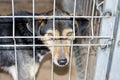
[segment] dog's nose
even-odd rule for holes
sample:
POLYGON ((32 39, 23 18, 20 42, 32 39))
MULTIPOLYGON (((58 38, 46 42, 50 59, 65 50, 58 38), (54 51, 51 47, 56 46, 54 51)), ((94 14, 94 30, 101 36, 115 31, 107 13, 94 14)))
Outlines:
POLYGON ((59 65, 65 65, 67 63, 67 59, 59 59, 58 62, 59 65))

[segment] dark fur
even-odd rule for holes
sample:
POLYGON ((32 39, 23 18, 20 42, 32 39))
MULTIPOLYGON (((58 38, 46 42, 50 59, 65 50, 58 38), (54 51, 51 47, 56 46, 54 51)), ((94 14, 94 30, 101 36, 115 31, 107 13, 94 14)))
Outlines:
MULTIPOLYGON (((26 24, 28 22, 27 19, 22 19, 24 18, 20 19, 22 18, 18 19, 15 19, 15 35, 18 36, 33 36, 33 34, 27 29, 26 24)), ((0 35, 1 37, 4 36, 9 36, 7 37, 12 36, 13 28, 12 24, 13 25, 12 19, 7 18, 9 19, 4 19, 0 18, 0 35)), ((2 58, 5 58, 1 56, 1 55, 5 56, 4 55, 8 54, 8 57, 10 52, 6 52, 5 54, 5 51, 11 51, 11 53, 14 52, 14 48, 10 47, 4 48, 6 47, 1 47, 0 50, 1 48, 0 54, 1 54, 0 57, 0 66, 7 66, 2 64, 3 62, 2 63, 2 58)), ((25 38, 21 39, 23 38, 16 38, 16 43, 19 44, 32 44, 33 40, 32 38, 29 39, 25 38)), ((14 44, 14 42, 12 38, 6 38, 8 39, 3 38, 2 40, 2 37, 0 40, 0 44, 9 44, 7 45, 12 44, 14 44)), ((42 56, 44 53, 44 51, 42 50, 44 50, 48 51, 47 47, 36 47, 36 52, 34 53, 42 52, 42 56)), ((42 41, 39 40, 41 39, 37 40, 39 39, 35 39, 35 42, 39 44, 43 44, 42 41)), ((18 47, 17 49, 21 49, 24 50, 26 48, 29 50, 29 49, 32 50, 32 47, 27 48, 27 47, 23 48, 23 49, 18 47)), ((35 24, 37 26, 40 24, 35 24)), ((32 56, 32 54, 28 54, 31 56, 32 56)), ((13 56, 12 58, 14 58, 14 53, 13 56)), ((10 56, 9 58, 11 58, 10 56)), ((6 62, 8 61, 4 61, 6 62)), ((7 63, 3 63, 5 64, 7 63)))
MULTIPOLYGON (((34 64, 33 57, 34 53, 33 55, 33 50, 32 46, 30 47, 17 47, 17 52, 16 52, 17 54, 18 76, 19 74, 18 79, 21 80, 32 80, 31 75, 29 75, 29 71, 27 71, 31 69, 25 65, 30 65, 33 66, 34 64), (24 65, 22 65, 23 63, 24 65)), ((6 70, 6 66, 8 68, 14 65, 15 65, 15 54, 14 54, 15 52, 14 47, 0 47, 0 67, 2 67, 4 69, 5 66, 5 70, 9 72, 10 73, 8 70, 6 70)), ((28 22, 31 26, 32 24, 32 19, 24 18, 16 18, 15 21, 15 36, 33 36, 33 32, 32 34, 27 28, 26 25, 28 22)), ((12 36, 13 28, 13 22, 11 18, 0 18, 0 34, 1 38, 3 36, 12 36)), ((38 64, 40 59, 40 56, 37 55, 41 54, 39 55, 43 56, 50 50, 46 47, 36 47, 35 50, 35 63, 38 64)), ((31 44, 33 43, 33 39, 32 38, 26 39, 28 38, 17 38, 15 39, 17 44, 31 44)), ((5 38, 7 39, 3 38, 4 39, 0 38, 0 44, 5 45, 5 44, 8 45, 12 45, 10 44, 14 45, 14 42, 12 38, 5 38)), ((22 12, 14 14, 17 15, 25 15, 23 16, 31 15, 30 13, 26 12, 22 12)), ((42 44, 43 44, 41 40, 35 39, 35 43, 42 44)), ((36 20, 35 22, 35 26, 38 27, 39 25, 39 24, 36 20)), ((13 77, 16 75, 12 75, 13 77)))

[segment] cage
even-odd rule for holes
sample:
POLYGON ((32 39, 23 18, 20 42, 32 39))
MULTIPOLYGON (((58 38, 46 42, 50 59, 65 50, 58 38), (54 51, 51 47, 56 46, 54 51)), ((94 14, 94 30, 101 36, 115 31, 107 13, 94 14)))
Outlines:
MULTIPOLYGON (((17 76, 17 80, 20 80, 18 72, 19 71, 18 67, 24 65, 22 62, 18 62, 18 56, 24 57, 28 58, 25 56, 21 56, 21 55, 17 53, 21 50, 25 50, 29 51, 27 52, 22 51, 27 54, 27 53, 32 52, 33 60, 31 64, 35 66, 36 54, 35 56, 36 47, 52 46, 52 52, 51 50, 52 55, 50 54, 46 55, 44 59, 40 62, 40 67, 36 76, 34 76, 34 80, 66 80, 118 80, 120 79, 119 75, 120 71, 115 69, 119 69, 120 65, 118 65, 119 61, 119 49, 119 43, 118 45, 119 39, 119 17, 120 19, 119 12, 120 8, 119 4, 120 0, 113 0, 115 1, 109 0, 61 0, 0 0, 0 18, 3 19, 12 19, 12 35, 6 36, 0 36, 0 39, 8 40, 6 39, 11 39, 14 41, 11 43, 0 43, 0 50, 4 50, 3 49, 4 46, 6 48, 10 46, 13 51, 15 60, 15 67, 17 76), (70 36, 70 38, 76 38, 78 39, 77 43, 74 44, 73 42, 69 44, 63 43, 65 44, 55 44, 55 39, 56 37, 64 39, 67 36, 56 36, 55 30, 56 28, 56 24, 57 20, 73 19, 72 20, 72 28, 74 32, 73 34, 75 34, 75 27, 74 25, 76 24, 75 20, 80 18, 84 18, 88 20, 89 21, 88 25, 85 29, 80 35, 76 36, 70 36), (52 21, 53 29, 52 27, 53 32, 52 41, 53 39, 53 44, 47 45, 36 44, 36 39, 39 38, 46 38, 44 37, 35 35, 35 19, 41 19, 45 20, 47 19, 52 21), (57 50, 53 48, 57 46, 61 47, 66 46, 70 46, 70 60, 68 65, 64 67, 57 67, 54 63, 54 51, 56 51, 57 50), (16 31, 16 19, 20 19, 18 18, 28 18, 32 19, 32 24, 31 24, 33 27, 31 36, 28 35, 24 36, 17 36, 16 31), (21 44, 20 42, 16 42, 17 39, 26 39, 31 40, 31 42, 26 44, 21 44), (17 15, 15 14, 20 11, 25 11, 30 12, 30 15, 24 15, 26 14, 21 15, 17 15), (66 14, 64 15, 56 15, 57 11, 56 10, 57 8, 61 9, 66 14), (49 10, 51 12, 52 10, 52 13, 48 14, 49 10), (113 75, 116 74, 116 76, 113 75), (22 64, 17 64, 20 63, 22 64)), ((1 68, 0 73, 0 80, 12 80, 12 77, 7 74, 9 73, 4 72, 1 68)), ((3 23, 1 19, 0 24, 2 24, 3 23)), ((0 26, 1 29, 5 27, 0 26)), ((35 68, 34 69, 33 73, 35 72, 35 68)))

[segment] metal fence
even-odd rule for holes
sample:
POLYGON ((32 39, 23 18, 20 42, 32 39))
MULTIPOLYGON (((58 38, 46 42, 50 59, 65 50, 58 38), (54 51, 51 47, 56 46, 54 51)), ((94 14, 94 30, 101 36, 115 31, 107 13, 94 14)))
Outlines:
MULTIPOLYGON (((45 38, 40 36, 35 36, 35 29, 33 27, 33 35, 34 36, 15 36, 15 18, 32 18, 33 20, 33 26, 34 27, 35 22, 35 18, 53 19, 53 30, 55 30, 55 22, 56 18, 60 19, 65 18, 73 18, 73 25, 75 24, 75 22, 74 22, 76 18, 85 18, 89 19, 89 24, 86 30, 87 31, 84 31, 83 35, 79 36, 72 36, 72 38, 78 38, 82 41, 80 43, 74 44, 70 44, 67 46, 71 46, 71 53, 69 69, 69 73, 68 80, 71 80, 72 64, 73 54, 75 59, 77 74, 77 80, 120 80, 119 74, 120 76, 120 71, 119 67, 120 67, 119 63, 120 57, 119 52, 120 40, 119 42, 120 30, 120 15, 119 10, 120 12, 120 6, 118 6, 120 2, 119 0, 75 0, 74 1, 73 5, 73 15, 67 16, 57 16, 55 15, 56 5, 57 0, 53 0, 53 15, 51 16, 36 16, 35 13, 35 0, 32 0, 32 11, 33 15, 31 16, 15 16, 15 6, 14 1, 16 0, 11 0, 12 6, 12 16, 0 16, 0 18, 12 18, 13 20, 13 35, 11 36, 0 36, 0 38, 7 38, 5 39, 12 38, 14 41, 14 45, 2 45, 1 43, 0 47, 13 47, 15 51, 15 55, 16 71, 18 70, 17 67, 17 59, 16 48, 18 47, 22 47, 27 46, 27 47, 31 46, 33 47, 33 51, 34 61, 35 59, 35 47, 38 46, 66 46, 66 44, 62 44, 44 45, 36 45, 35 42, 35 38, 45 38), (33 40, 33 44, 31 45, 20 44, 20 45, 16 43, 16 38, 32 38, 33 40), (83 13, 79 16, 75 15, 78 14, 76 6, 79 5, 79 1, 80 1, 82 11, 79 12, 83 13)), ((51 76, 50 80, 54 80, 54 69, 53 60, 52 58, 51 71, 51 76)), ((64 36, 58 36, 56 37, 64 38, 64 36)), ((75 26, 73 26, 73 30, 75 30, 74 27, 75 26)), ((55 32, 53 38, 55 38, 55 32)), ((36 80, 35 76, 34 79, 35 80, 36 80)), ((73 0, 69 0, 72 1, 73 1, 73 0)), ((54 55, 54 52, 52 52, 53 53, 54 55)), ((52 56, 53 59, 53 54, 52 56)), ((16 74, 18 73, 17 71, 16 74)))

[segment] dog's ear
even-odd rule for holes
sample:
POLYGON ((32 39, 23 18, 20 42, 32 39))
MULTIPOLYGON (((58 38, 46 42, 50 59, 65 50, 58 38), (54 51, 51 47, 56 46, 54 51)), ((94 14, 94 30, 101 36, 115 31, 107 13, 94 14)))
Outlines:
POLYGON ((19 23, 26 26, 27 29, 32 33, 33 33, 33 22, 32 18, 15 18, 15 23, 19 24, 17 23, 19 23))
POLYGON ((31 19, 26 19, 26 26, 28 30, 32 33, 33 33, 33 20, 31 19))
POLYGON ((88 19, 84 18, 77 18, 75 22, 75 33, 77 36, 82 35, 83 31, 85 30, 89 22, 88 19))
MULTIPOLYGON (((43 20, 41 19, 36 19, 35 18, 34 25, 35 34, 38 35, 38 33, 39 29, 43 22, 43 20)), ((27 19, 27 21, 26 26, 28 30, 32 33, 33 33, 33 19, 27 19)))

